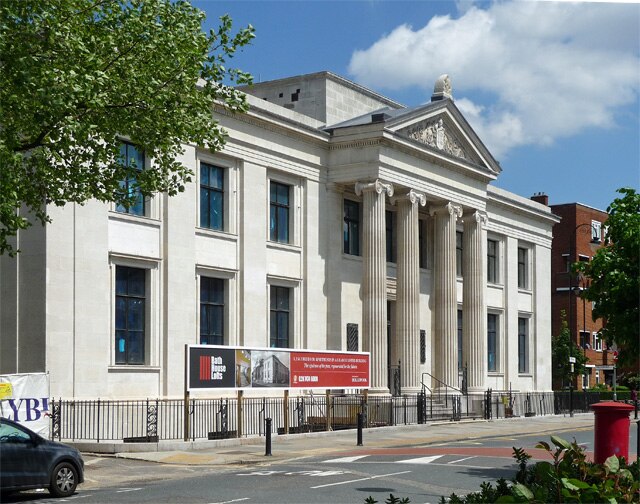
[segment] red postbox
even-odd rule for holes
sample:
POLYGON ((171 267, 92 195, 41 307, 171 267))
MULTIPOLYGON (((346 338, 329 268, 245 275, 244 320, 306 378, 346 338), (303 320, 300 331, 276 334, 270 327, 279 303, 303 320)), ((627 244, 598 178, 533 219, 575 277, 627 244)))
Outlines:
POLYGON ((614 402, 601 402, 590 406, 594 410, 595 418, 595 426, 594 433, 595 447, 594 462, 603 464, 608 457, 615 455, 619 458, 624 457, 628 462, 629 442, 629 429, 630 423, 629 414, 633 410, 633 406, 624 403, 614 402))

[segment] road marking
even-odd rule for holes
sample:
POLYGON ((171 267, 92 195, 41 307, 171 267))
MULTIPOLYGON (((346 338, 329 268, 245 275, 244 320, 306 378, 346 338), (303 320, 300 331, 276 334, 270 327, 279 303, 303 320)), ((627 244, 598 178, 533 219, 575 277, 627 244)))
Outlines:
POLYGON ((367 455, 362 455, 358 456, 355 456, 338 458, 334 459, 328 460, 323 461, 323 463, 347 463, 354 462, 360 459, 367 457, 367 455))
POLYGON ((433 456, 423 457, 417 458, 397 461, 394 463, 416 464, 428 464, 442 457, 444 455, 437 455, 433 456))
POLYGON ((91 460, 85 460, 84 463, 85 466, 89 466, 102 461, 103 459, 98 457, 91 460))
POLYGON ((448 464, 453 464, 467 460, 474 458, 475 458, 475 456, 472 456, 464 458, 461 459, 448 462, 448 464))
POLYGON ((250 500, 250 498, 239 498, 237 499, 230 500, 226 501, 223 501, 212 503, 209 504, 229 504, 237 502, 245 501, 246 500, 250 500))
POLYGON ((138 491, 142 490, 142 487, 138 487, 140 488, 121 488, 121 489, 116 491, 116 493, 125 493, 129 492, 138 491))
POLYGON ((398 475, 413 472, 411 471, 401 471, 403 472, 392 473, 363 478, 334 483, 332 483, 321 485, 310 487, 312 489, 325 488, 323 487, 335 486, 363 481, 376 479, 385 477, 398 475))

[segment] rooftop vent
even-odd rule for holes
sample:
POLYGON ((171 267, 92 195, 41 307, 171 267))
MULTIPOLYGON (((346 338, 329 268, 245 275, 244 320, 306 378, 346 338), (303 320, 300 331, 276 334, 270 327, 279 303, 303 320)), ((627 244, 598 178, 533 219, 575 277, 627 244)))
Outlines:
POLYGON ((371 122, 374 123, 378 123, 383 122, 391 117, 389 114, 383 113, 376 113, 371 115, 371 122))

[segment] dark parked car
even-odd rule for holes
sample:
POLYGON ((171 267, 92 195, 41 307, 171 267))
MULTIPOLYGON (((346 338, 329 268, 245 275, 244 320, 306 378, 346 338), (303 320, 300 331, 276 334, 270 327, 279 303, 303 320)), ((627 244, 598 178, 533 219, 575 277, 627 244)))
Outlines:
POLYGON ((84 462, 78 450, 70 446, 45 439, 22 425, 4 418, 0 418, 0 488, 3 494, 17 491, 41 488, 47 488, 51 494, 57 497, 66 497, 71 495, 75 492, 77 485, 84 481, 84 462))

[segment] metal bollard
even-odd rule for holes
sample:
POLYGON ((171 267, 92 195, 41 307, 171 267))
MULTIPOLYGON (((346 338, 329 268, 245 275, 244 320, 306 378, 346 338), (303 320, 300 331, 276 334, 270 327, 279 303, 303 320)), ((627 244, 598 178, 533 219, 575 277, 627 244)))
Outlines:
POLYGON ((363 446, 363 414, 358 412, 357 417, 357 446, 363 446))
POLYGON ((266 443, 265 452, 265 456, 272 456, 271 445, 271 433, 272 419, 270 418, 265 418, 265 425, 266 423, 265 429, 266 443))

